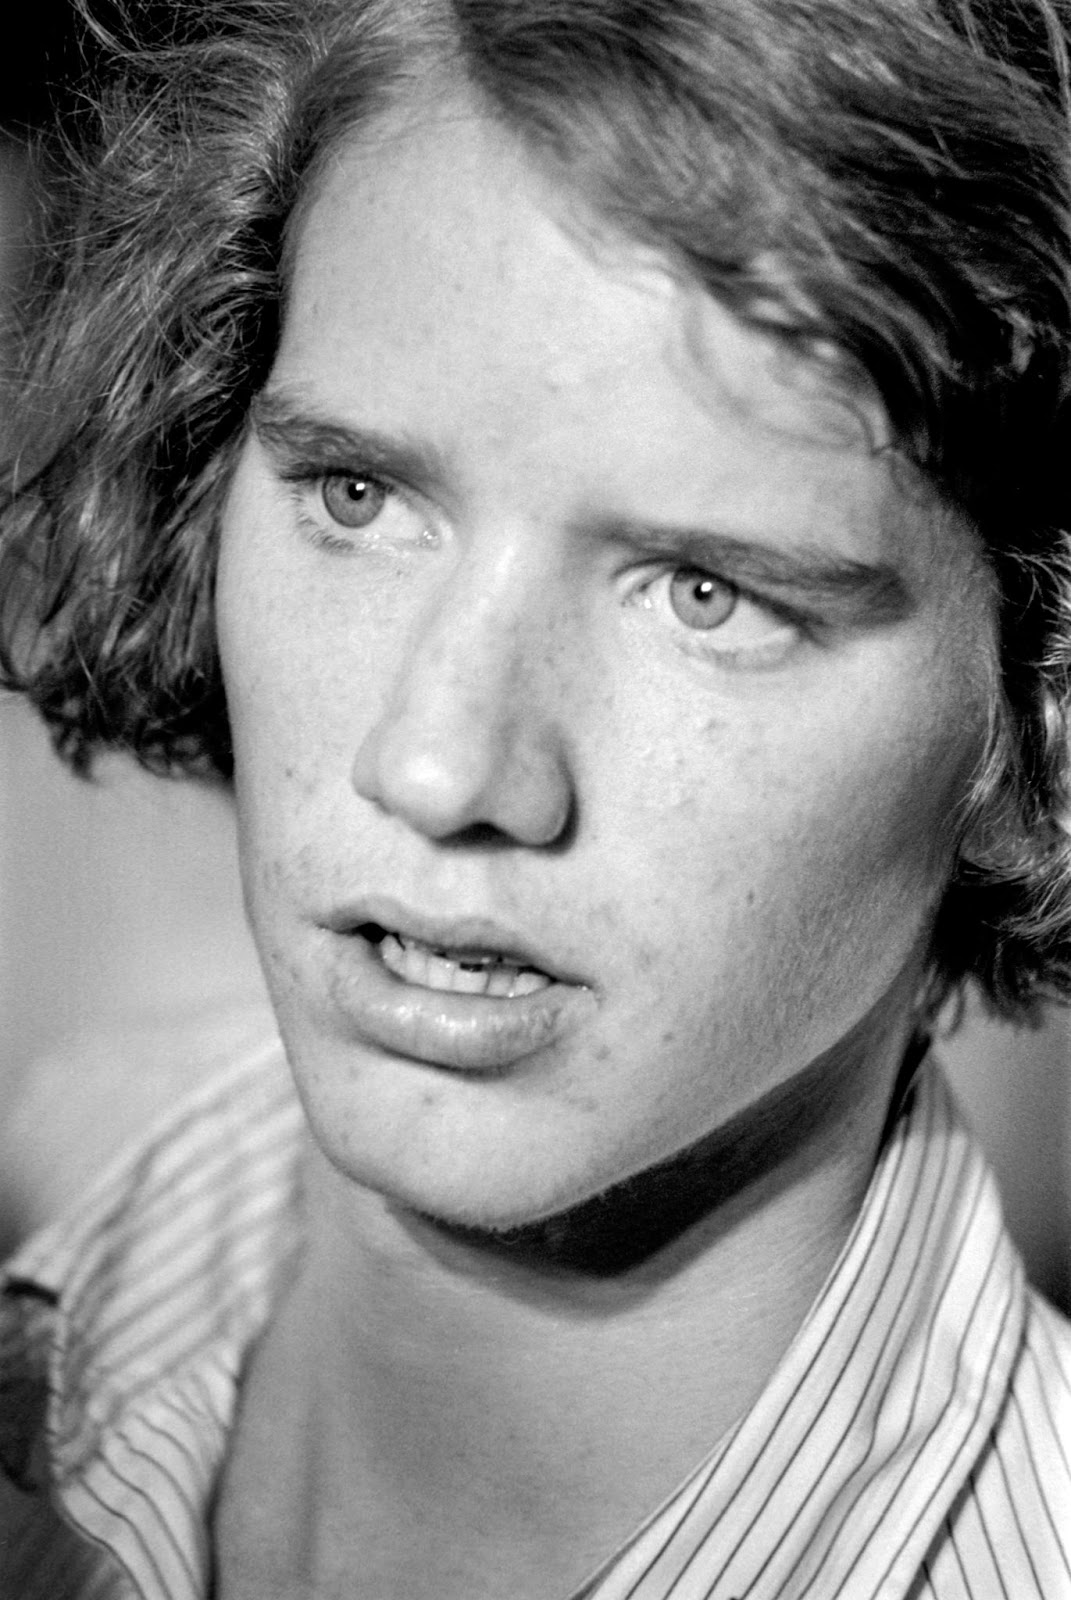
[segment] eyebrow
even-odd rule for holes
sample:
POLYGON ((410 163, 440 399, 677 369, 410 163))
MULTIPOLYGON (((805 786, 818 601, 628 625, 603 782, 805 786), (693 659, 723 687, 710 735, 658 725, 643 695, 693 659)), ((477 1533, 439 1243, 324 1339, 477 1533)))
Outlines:
MULTIPOLYGON (((805 543, 779 545, 704 528, 658 524, 623 518, 601 518, 587 529, 613 542, 627 545, 648 558, 659 556, 713 575, 738 588, 833 627, 865 630, 901 622, 914 608, 913 597, 901 571, 889 561, 864 562, 805 543)), ((300 397, 280 387, 262 391, 251 404, 251 426, 270 453, 291 469, 322 470, 342 463, 401 482, 427 493, 443 492, 451 477, 447 457, 433 446, 400 433, 351 427, 301 404, 300 397)))
POLYGON ((429 493, 442 488, 450 478, 446 458, 433 447, 406 438, 405 434, 350 427, 304 406, 284 389, 266 389, 254 398, 250 410, 252 426, 267 450, 292 466, 327 467, 347 461, 351 466, 403 482, 429 493))

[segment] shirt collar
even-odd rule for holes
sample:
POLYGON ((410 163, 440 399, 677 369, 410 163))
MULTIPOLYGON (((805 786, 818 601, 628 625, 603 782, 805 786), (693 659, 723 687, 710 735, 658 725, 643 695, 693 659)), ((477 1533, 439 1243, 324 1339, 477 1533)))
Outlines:
MULTIPOLYGON (((929 1065, 892 1128, 852 1234, 797 1337, 753 1408, 583 1592, 607 1600, 805 1596, 821 1574, 821 1593, 904 1594, 996 1416, 1021 1333, 1024 1305, 1021 1269, 1003 1229, 993 1182, 929 1065)), ((9 1419, 0 1435, 0 1457, 25 1478, 48 1470, 68 1518, 117 1555, 147 1596, 200 1600, 208 1584, 207 1510, 226 1448, 243 1357, 266 1320, 279 1279, 300 1234, 299 1161, 302 1119, 277 1042, 215 1080, 158 1129, 139 1155, 101 1182, 76 1221, 50 1230, 12 1260, 0 1283, 0 1409, 9 1419)))
POLYGON ((47 1476, 65 1517, 120 1561, 145 1595, 190 1600, 206 1593, 209 1568, 206 1514, 232 1424, 241 1362, 264 1323, 300 1233, 300 1166, 303 1120, 278 1040, 272 1039, 214 1078, 153 1129, 133 1158, 122 1160, 95 1187, 78 1213, 40 1234, 12 1259, 0 1278, 0 1410, 9 1421, 0 1434, 0 1458, 12 1476, 30 1486, 47 1476))
POLYGON ((1003 1403, 1025 1320, 1022 1268, 1003 1226, 994 1180, 958 1117, 939 1074, 928 1063, 890 1132, 860 1214, 835 1267, 788 1352, 754 1406, 645 1528, 596 1591, 600 1600, 686 1600, 692 1595, 728 1600, 836 1594, 892 1597, 907 1594, 1003 1403))

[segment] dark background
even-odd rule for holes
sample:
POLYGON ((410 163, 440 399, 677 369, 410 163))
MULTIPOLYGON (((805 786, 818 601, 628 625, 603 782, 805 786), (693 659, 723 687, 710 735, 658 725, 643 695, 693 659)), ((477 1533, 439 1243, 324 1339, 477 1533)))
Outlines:
POLYGON ((76 42, 73 8, 69 0, 32 0, 7 24, 5 46, 0 52, 0 130, 15 136, 51 120, 58 103, 68 109, 77 97, 77 86, 88 64, 76 42))

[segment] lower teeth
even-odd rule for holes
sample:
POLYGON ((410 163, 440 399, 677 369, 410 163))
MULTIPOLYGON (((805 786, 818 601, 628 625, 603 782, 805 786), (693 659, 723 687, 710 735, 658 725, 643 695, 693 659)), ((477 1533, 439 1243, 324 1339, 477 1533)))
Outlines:
POLYGON ((387 969, 404 981, 438 991, 457 992, 504 998, 528 995, 548 986, 551 980, 544 974, 498 961, 480 963, 455 959, 410 941, 404 941, 388 932, 379 943, 379 953, 387 969))

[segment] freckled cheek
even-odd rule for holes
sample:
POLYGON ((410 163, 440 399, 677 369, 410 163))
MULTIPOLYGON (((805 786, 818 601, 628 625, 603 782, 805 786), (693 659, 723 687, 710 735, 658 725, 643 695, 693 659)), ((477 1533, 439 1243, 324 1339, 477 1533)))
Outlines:
POLYGON ((869 870, 874 879, 897 876, 924 889, 940 888, 951 869, 958 815, 985 745, 985 719, 983 707, 947 694, 947 686, 937 683, 926 705, 908 706, 884 727, 873 717, 876 731, 853 752, 853 763, 843 782, 846 843, 869 861, 869 870))
POLYGON ((233 641, 234 672, 224 672, 240 783, 246 773, 258 789, 297 800, 307 800, 318 791, 330 773, 347 770, 360 713, 360 682, 350 676, 325 637, 291 637, 267 624, 259 638, 233 641))
POLYGON ((317 677, 310 677, 310 665, 292 653, 268 654, 262 637, 259 641, 232 639, 233 659, 241 668, 227 675, 227 690, 235 752, 235 778, 242 877, 251 914, 261 932, 276 914, 307 900, 317 872, 314 856, 327 826, 323 813, 333 794, 345 790, 347 766, 330 710, 333 701, 321 667, 317 677))
POLYGON ((962 761, 950 771, 940 750, 923 738, 912 748, 892 733, 876 747, 853 750, 843 769, 831 768, 820 784, 790 793, 777 815, 777 838, 768 849, 755 845, 757 905, 737 908, 737 925, 730 937, 743 950, 751 940, 761 961, 777 953, 782 994, 796 992, 814 1013, 847 1014, 864 998, 875 999, 925 937, 951 867, 948 817, 962 791, 962 761))
POLYGON ((787 718, 772 729, 740 718, 698 716, 682 706, 657 737, 638 728, 612 794, 617 815, 628 820, 614 869, 625 900, 643 905, 642 930, 634 953, 637 965, 655 967, 669 937, 679 949, 690 941, 742 953, 779 944, 783 956, 810 943, 825 950, 850 925, 877 924, 890 913, 917 931, 948 869, 948 816, 963 788, 971 761, 919 718, 888 716, 861 705, 856 718, 829 718, 823 726, 806 727, 802 718, 787 718))

